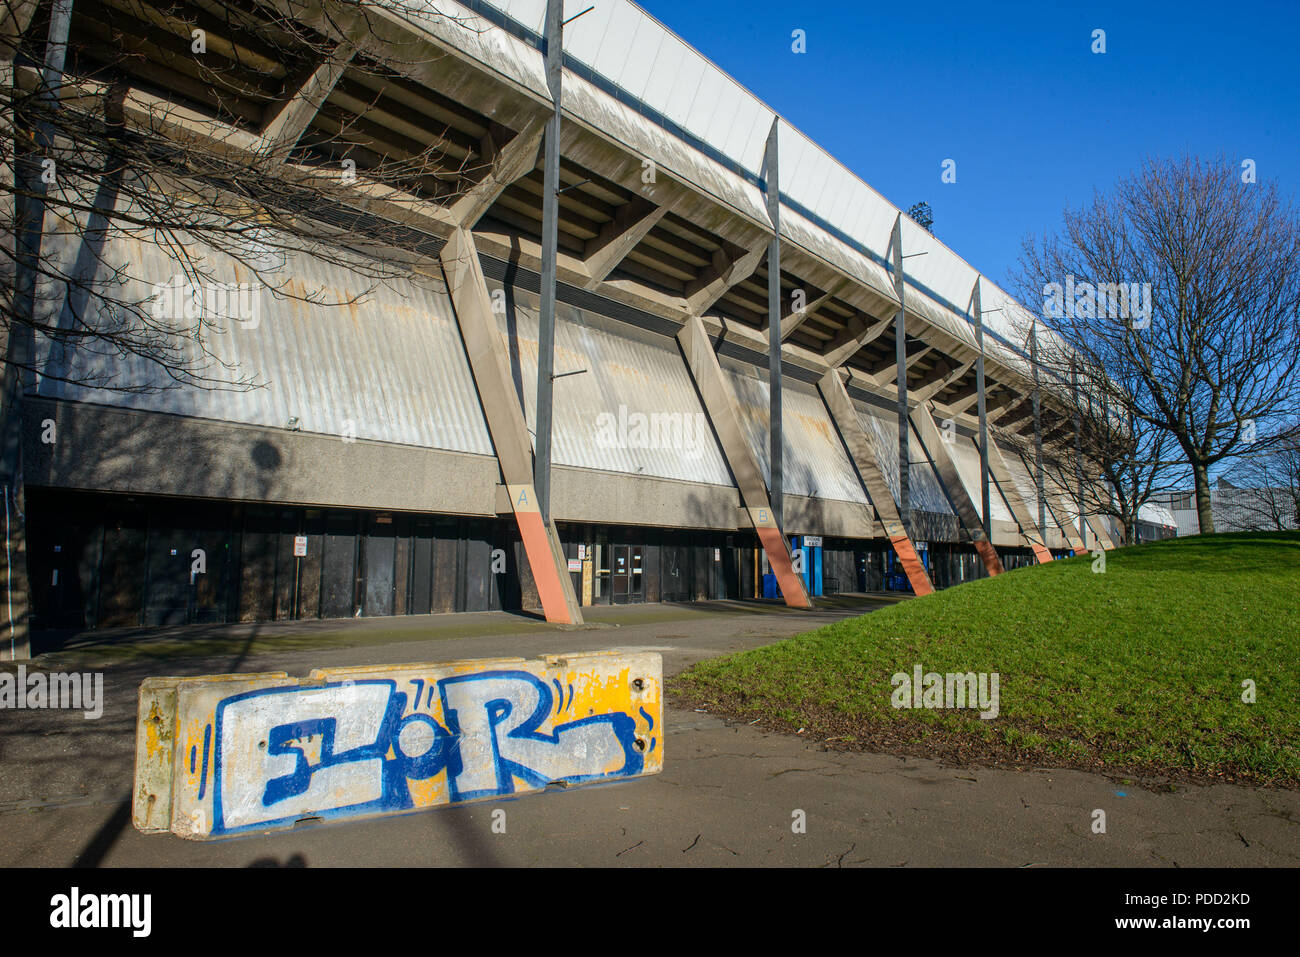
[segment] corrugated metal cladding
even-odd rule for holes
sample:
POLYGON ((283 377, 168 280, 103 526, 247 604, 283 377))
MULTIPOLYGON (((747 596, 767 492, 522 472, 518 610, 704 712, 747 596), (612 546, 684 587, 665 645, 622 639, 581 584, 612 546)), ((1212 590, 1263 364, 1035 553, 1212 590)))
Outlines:
POLYGON ((1058 526, 1064 529, 1068 525, 1077 530, 1080 517, 1074 495, 1055 480, 1049 470, 1044 471, 1044 483, 1048 500, 1049 511, 1055 515, 1058 526))
MULTIPOLYGON (((75 376, 106 375, 123 384, 144 384, 161 392, 127 394, 40 378, 38 393, 43 396, 256 425, 479 454, 494 453, 446 290, 432 281, 387 280, 377 285, 371 277, 301 251, 269 256, 280 264, 267 278, 300 298, 283 298, 262 286, 248 268, 221 251, 192 242, 185 249, 202 276, 192 287, 213 296, 205 299, 206 342, 213 357, 206 374, 224 384, 251 378, 260 388, 237 390, 178 386, 156 365, 136 356, 94 355, 77 350, 75 376), (216 298, 216 283, 247 283, 243 292, 216 298)), ((116 267, 130 278, 119 294, 130 302, 140 301, 186 274, 181 262, 148 236, 115 236, 97 257, 87 255, 71 229, 47 238, 47 250, 68 268, 79 253, 92 264, 80 272, 90 281, 107 283, 116 267)), ((55 375, 62 359, 44 338, 38 346, 38 368, 55 375)), ((203 358, 196 342, 174 338, 189 358, 203 358)), ((86 315, 88 322, 112 322, 109 316, 86 315)), ((185 324, 168 323, 172 333, 185 324)))
POLYGON ((1036 523, 1039 515, 1037 486, 1032 472, 1016 449, 998 443, 998 447, 1002 451, 1003 457, 1012 476, 1015 487, 1036 523))
MULTIPOLYGON (((899 472, 898 423, 896 417, 861 399, 852 398, 865 434, 881 467, 896 503, 900 497, 899 472)), ((914 428, 909 427, 909 449, 911 456, 909 472, 909 496, 912 509, 947 515, 953 515, 951 506, 936 474, 922 451, 921 441, 914 428)))
MULTIPOLYGON (((974 505, 976 511, 983 519, 982 492, 980 480, 980 461, 978 444, 965 436, 957 435, 948 447, 951 453, 964 486, 974 505)), ((993 520, 1010 522, 1015 520, 1003 499, 997 486, 990 475, 990 507, 993 520)))
MULTIPOLYGON (((557 307, 553 405, 553 460, 556 464, 726 486, 734 484, 683 359, 675 341, 562 302, 557 307)), ((539 299, 534 293, 488 278, 487 283, 495 301, 506 290, 505 309, 497 312, 498 325, 510 357, 512 377, 523 401, 530 431, 535 431, 539 299)))
MULTIPOLYGON (((783 488, 786 493, 832 500, 868 504, 869 500, 815 386, 787 378, 783 383, 783 488)), ((719 360, 734 389, 750 446, 760 464, 767 484, 771 486, 771 465, 769 451, 770 394, 766 370, 723 355, 719 360)))

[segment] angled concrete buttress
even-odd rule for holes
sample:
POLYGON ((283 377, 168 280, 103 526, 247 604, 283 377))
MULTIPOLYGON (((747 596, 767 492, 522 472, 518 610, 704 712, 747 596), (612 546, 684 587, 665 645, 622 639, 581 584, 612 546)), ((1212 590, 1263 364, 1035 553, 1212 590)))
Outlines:
POLYGON ((1054 529, 1061 532, 1063 538, 1069 538, 1057 522, 1055 514, 1057 506, 1053 503, 1049 509, 1049 501, 1045 470, 1036 467, 1036 463, 1039 459, 1039 444, 1035 436, 1035 450, 1020 452, 1008 449, 1005 454, 1018 455, 1026 473, 1034 483, 1035 489, 1034 503, 1038 510, 1041 522, 1035 522, 1035 527, 1039 529, 1040 536, 1046 540, 1049 530, 1054 529))
POLYGON ((1045 543, 1031 511, 1020 495, 1009 467, 995 441, 990 441, 988 445, 988 456, 989 468, 1026 540, 1038 563, 1043 564, 1052 561, 1052 556, 1045 543))
POLYGON ((830 369, 817 384, 826 405, 885 529, 887 535, 917 597, 929 594, 935 591, 903 523, 882 470, 863 431, 852 402, 836 369, 830 369))
POLYGON ((1068 520, 1069 511, 1066 507, 1065 494, 1052 475, 1044 470, 1043 479, 1044 496, 1052 512, 1056 517, 1057 524, 1072 551, 1077 554, 1081 554, 1087 550, 1074 522, 1068 520))
MULTIPOLYGON (((1080 490, 1075 499, 1087 530, 1090 531, 1095 541, 1094 546, 1108 551, 1116 546, 1107 529, 1104 518, 1099 515, 1086 513, 1083 508, 1082 501, 1085 497, 1082 488, 1082 477, 1080 472, 1080 490)), ((1076 443, 1075 456, 1079 456, 1076 443)), ((1088 543, 1085 541, 1085 549, 1088 543)))
POLYGON ((1100 516, 1084 514, 1083 518, 1087 528, 1091 533, 1095 541, 1095 547, 1104 550, 1109 550, 1114 547, 1114 543, 1105 529, 1104 522, 1100 516))
POLYGON ((802 577, 794 571, 789 547, 782 531, 777 524, 759 463, 748 443, 732 387, 721 367, 702 321, 698 315, 694 315, 684 324, 677 337, 708 416, 720 441, 723 453, 737 482, 741 498, 774 572, 787 605, 799 608, 812 607, 802 577))
POLYGON ((554 521, 543 521, 534 487, 531 448, 524 411, 511 379, 473 236, 466 227, 455 229, 440 254, 454 311, 467 351, 475 383, 528 560, 548 622, 580 624, 583 620, 554 521))
POLYGON ((986 534, 980 515, 962 480, 945 442, 926 404, 922 403, 911 410, 910 419, 916 428, 922 443, 928 451, 948 492, 960 520, 967 531, 990 576, 996 576, 1004 571, 996 550, 986 534))
POLYGON ((1106 529, 1105 522, 1101 516, 1093 515, 1085 515, 1085 519, 1088 525, 1092 530, 1094 535, 1097 539, 1100 546, 1103 550, 1112 550, 1116 545, 1106 529))

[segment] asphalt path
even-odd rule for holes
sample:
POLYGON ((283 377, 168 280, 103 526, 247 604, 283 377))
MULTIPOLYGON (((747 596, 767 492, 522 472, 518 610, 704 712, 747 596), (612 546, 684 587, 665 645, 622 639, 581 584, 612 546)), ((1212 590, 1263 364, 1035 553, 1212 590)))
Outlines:
POLYGON ((143 677, 282 670, 301 676, 316 667, 606 650, 660 651, 668 675, 704 658, 762 645, 877 606, 863 599, 803 613, 771 605, 716 602, 685 606, 640 606, 598 610, 587 629, 561 629, 503 613, 324 623, 287 623, 80 635, 33 665, 57 671, 103 671, 105 708, 97 721, 70 712, 0 710, 0 866, 796 866, 825 867, 1008 866, 1294 866, 1300 862, 1300 792, 1226 785, 1162 785, 1061 769, 1013 770, 947 767, 931 760, 842 751, 799 735, 772 733, 693 710, 666 708, 665 769, 658 775, 356 822, 305 825, 288 831, 209 842, 136 832, 130 819, 136 692, 143 677), (1096 810, 1106 811, 1106 831, 1095 833, 1096 810))

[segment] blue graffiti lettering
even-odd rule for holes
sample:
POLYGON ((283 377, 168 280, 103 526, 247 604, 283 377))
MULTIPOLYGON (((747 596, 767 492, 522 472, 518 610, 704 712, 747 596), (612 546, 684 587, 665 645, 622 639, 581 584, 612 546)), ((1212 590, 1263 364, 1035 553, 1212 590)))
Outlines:
POLYGON ((409 784, 445 773, 451 802, 515 793, 518 782, 537 789, 555 781, 578 782, 639 774, 644 765, 632 716, 621 713, 594 715, 540 730, 555 706, 564 707, 563 687, 554 692, 546 682, 523 670, 457 675, 429 683, 428 705, 432 707, 435 687, 440 696, 442 723, 419 711, 425 681, 413 678, 412 713, 406 714, 408 698, 392 680, 369 680, 310 687, 269 688, 232 696, 217 704, 214 750, 213 833, 230 833, 290 822, 302 816, 336 817, 413 808, 409 784))

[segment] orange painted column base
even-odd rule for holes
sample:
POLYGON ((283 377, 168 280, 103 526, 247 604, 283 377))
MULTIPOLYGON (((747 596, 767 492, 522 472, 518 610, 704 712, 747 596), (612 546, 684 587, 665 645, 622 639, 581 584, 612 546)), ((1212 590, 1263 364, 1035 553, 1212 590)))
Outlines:
POLYGON ((508 487, 515 516, 546 619, 549 623, 573 624, 568 608, 563 587, 551 548, 549 534, 536 503, 535 491, 531 485, 509 485, 508 487))
POLYGON ((1031 543, 1030 547, 1036 559, 1039 564, 1045 564, 1049 563, 1053 560, 1050 552, 1043 544, 1037 543, 1031 543))
POLYGON ((912 586, 915 595, 919 597, 933 593, 934 588, 918 555, 909 537, 904 534, 890 539, 892 545, 912 586))
POLYGON ((794 571, 783 536, 776 527, 756 524, 756 531, 775 575, 783 597, 788 606, 798 608, 812 608, 811 603, 807 596, 802 578, 794 571))
POLYGON ((1000 574, 1004 571, 1003 567, 992 543, 986 539, 974 541, 975 549, 980 556, 990 577, 1000 574))

